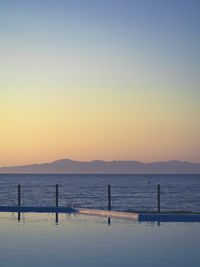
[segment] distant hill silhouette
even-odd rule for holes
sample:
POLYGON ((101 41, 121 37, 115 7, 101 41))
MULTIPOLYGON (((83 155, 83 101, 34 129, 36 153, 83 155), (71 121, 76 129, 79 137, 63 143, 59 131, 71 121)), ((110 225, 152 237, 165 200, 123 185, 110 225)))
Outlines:
POLYGON ((96 160, 88 162, 75 161, 68 159, 62 159, 50 163, 38 164, 26 165, 22 166, 6 167, 0 167, 0 173, 78 173, 112 173, 143 173, 143 174, 147 173, 151 174, 162 173, 171 173, 178 174, 176 173, 187 174, 200 174, 200 163, 194 163, 183 161, 185 162, 174 160, 173 161, 159 162, 145 163, 137 161, 106 161, 96 160))

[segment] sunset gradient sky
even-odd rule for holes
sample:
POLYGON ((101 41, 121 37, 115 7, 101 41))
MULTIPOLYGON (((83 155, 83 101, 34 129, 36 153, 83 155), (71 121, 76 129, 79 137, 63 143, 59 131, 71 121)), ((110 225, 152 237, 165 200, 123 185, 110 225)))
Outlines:
POLYGON ((18 165, 51 161, 63 158, 70 158, 76 160, 91 160, 95 159, 110 160, 138 160, 147 162, 177 159, 200 162, 200 0, 103 0, 99 1, 95 0, 42 0, 0 0, 0 166, 18 165))

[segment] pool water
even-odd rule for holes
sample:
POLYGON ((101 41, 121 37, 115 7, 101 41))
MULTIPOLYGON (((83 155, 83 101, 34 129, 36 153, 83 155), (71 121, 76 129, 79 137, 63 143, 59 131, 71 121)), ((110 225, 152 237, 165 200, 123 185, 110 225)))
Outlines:
POLYGON ((16 213, 0 213, 0 260, 1 266, 8 267, 12 266, 19 267, 43 266, 41 267, 78 266, 161 266, 197 266, 200 260, 200 240, 199 236, 200 230, 200 223, 184 223, 178 222, 156 223, 141 222, 131 219, 122 219, 101 217, 76 214, 53 214, 21 213, 20 216, 16 213))

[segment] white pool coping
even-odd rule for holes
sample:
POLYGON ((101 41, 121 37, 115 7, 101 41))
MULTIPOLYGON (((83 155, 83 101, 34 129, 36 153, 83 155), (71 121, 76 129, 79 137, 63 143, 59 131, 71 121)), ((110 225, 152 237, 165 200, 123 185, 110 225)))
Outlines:
POLYGON ((114 211, 103 210, 93 209, 76 208, 76 209, 80 214, 93 215, 108 217, 113 217, 124 218, 128 218, 138 220, 138 218, 139 214, 135 213, 122 212, 114 211))

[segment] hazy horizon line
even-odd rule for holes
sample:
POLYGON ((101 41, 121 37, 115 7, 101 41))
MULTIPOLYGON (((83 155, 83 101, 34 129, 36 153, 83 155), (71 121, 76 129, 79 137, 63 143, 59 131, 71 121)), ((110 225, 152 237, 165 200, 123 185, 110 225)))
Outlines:
POLYGON ((46 162, 48 161, 37 163, 29 163, 13 165, 0 166, 0 168, 1 168, 20 167, 32 165, 37 165, 48 164, 56 162, 65 160, 77 162, 83 162, 87 163, 94 162, 137 162, 146 164, 157 163, 161 162, 159 163, 174 162, 180 162, 187 163, 200 164, 200 162, 196 162, 187 160, 180 160, 176 159, 168 160, 157 160, 146 162, 147 161, 137 160, 117 160, 119 159, 107 160, 98 159, 88 160, 77 160, 69 158, 62 158, 60 159, 53 160, 46 162))

